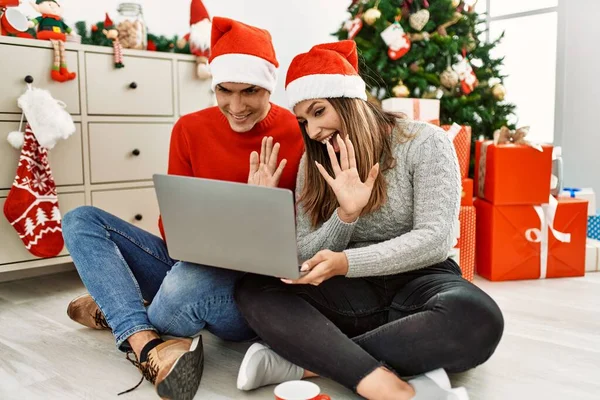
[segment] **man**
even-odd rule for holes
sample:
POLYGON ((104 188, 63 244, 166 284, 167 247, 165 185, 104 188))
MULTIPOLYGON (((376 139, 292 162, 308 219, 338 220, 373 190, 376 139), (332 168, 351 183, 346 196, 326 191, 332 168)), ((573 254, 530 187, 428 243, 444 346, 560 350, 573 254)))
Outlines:
MULTIPOLYGON (((155 387, 159 396, 171 399, 191 399, 197 390, 202 374, 203 360, 202 345, 198 338, 161 341, 159 334, 180 337, 196 336, 203 328, 226 340, 249 340, 255 336, 239 312, 233 296, 235 282, 243 273, 182 262, 169 258, 161 223, 162 239, 94 207, 84 206, 67 213, 63 220, 63 235, 76 267, 89 293, 73 300, 66 311, 72 319, 91 328, 112 330, 118 348, 136 356, 132 362, 155 387)), ((277 62, 270 35, 267 31, 228 19, 214 17, 212 29, 210 66, 218 105, 183 117, 174 126, 171 139, 168 173, 172 174, 288 188, 293 190, 303 144, 297 121, 289 111, 268 101, 276 83, 277 62), (276 165, 280 146, 282 162, 276 165)))

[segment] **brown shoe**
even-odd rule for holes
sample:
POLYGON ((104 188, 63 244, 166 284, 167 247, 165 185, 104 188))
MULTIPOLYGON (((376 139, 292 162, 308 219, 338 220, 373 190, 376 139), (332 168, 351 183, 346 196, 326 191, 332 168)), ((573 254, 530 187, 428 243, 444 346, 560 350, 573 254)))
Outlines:
POLYGON ((111 330, 103 314, 93 299, 89 294, 84 294, 72 300, 69 304, 67 310, 67 314, 72 320, 90 328, 101 330, 106 329, 111 330))
POLYGON ((119 394, 127 393, 137 388, 145 378, 154 385, 158 394, 162 399, 177 400, 192 400, 198 390, 203 372, 204 360, 202 338, 200 336, 193 339, 174 339, 163 342, 151 350, 145 362, 140 363, 133 352, 127 352, 127 359, 139 369, 143 376, 142 380, 133 388, 119 394), (129 358, 131 353, 135 359, 129 358))

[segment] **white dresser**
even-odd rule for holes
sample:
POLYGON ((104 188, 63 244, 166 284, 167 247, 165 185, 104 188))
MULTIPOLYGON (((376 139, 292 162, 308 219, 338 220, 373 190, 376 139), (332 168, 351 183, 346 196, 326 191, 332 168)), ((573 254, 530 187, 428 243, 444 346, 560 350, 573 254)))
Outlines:
MULTIPOLYGON (((25 76, 31 76, 34 80, 33 85, 51 91, 53 97, 66 103, 68 112, 72 115, 77 129, 75 134, 65 141, 60 141, 50 153, 50 163, 58 189, 60 208, 63 214, 79 205, 94 205, 157 235, 158 208, 151 180, 153 173, 166 173, 171 128, 180 116, 215 104, 214 95, 210 89, 210 81, 201 81, 195 78, 195 57, 187 55, 129 50, 124 50, 124 69, 113 68, 112 48, 66 43, 68 68, 77 73, 77 80, 61 83, 50 80, 50 69, 53 57, 50 42, 0 36, 0 210, 2 209, 15 175, 19 154, 6 140, 7 133, 18 129, 20 114, 16 99, 26 90, 25 76)), ((72 262, 65 248, 57 258, 39 259, 27 252, 14 230, 2 213, 0 217, 0 275, 4 272, 51 266, 72 262)))

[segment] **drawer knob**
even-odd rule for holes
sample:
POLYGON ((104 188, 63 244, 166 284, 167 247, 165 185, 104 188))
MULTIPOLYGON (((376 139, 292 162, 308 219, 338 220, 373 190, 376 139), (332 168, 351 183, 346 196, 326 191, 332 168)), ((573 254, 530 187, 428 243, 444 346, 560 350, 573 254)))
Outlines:
POLYGON ((29 84, 33 83, 34 82, 34 78, 30 75, 27 75, 24 79, 25 82, 29 84))
POLYGON ((139 214, 136 214, 134 218, 135 218, 136 221, 141 221, 143 219, 143 215, 139 214))
POLYGON ((132 155, 134 156, 138 156, 140 155, 140 151, 139 149, 135 149, 132 151, 132 155))
POLYGON ((138 86, 136 82, 131 82, 129 86, 132 89, 136 89, 138 86))

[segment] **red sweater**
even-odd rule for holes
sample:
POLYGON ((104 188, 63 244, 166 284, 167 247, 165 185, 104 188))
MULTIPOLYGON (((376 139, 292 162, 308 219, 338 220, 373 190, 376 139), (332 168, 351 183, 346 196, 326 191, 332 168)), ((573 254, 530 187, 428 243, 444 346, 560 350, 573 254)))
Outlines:
MULTIPOLYGON (((227 120, 218 107, 212 107, 181 117, 172 129, 169 156, 168 174, 221 180, 246 183, 248 179, 250 154, 253 150, 260 153, 263 136, 272 136, 275 143, 281 143, 279 159, 288 159, 278 187, 294 190, 299 163, 304 150, 302 136, 295 116, 290 111, 271 103, 271 108, 266 118, 259 122, 248 132, 239 133, 232 130, 227 120)), ((161 220, 159 218, 159 229, 164 240, 165 236, 161 220)))

